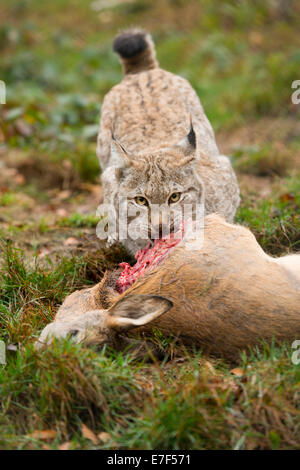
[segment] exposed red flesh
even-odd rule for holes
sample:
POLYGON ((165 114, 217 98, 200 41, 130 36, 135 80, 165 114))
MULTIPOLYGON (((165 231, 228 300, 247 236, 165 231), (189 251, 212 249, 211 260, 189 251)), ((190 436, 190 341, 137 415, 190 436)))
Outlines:
POLYGON ((123 269, 123 270, 116 284, 116 288, 119 293, 126 291, 137 279, 143 276, 147 270, 156 266, 162 262, 166 257, 171 249, 177 245, 182 239, 176 233, 176 239, 173 233, 169 238, 160 239, 156 239, 152 247, 150 243, 143 249, 136 252, 135 257, 137 261, 135 265, 131 267, 128 263, 121 263, 120 265, 123 269))

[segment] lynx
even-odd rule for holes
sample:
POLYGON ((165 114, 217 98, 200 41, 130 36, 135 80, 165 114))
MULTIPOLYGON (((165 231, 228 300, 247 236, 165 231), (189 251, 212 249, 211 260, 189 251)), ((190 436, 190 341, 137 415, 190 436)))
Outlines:
MULTIPOLYGON (((124 242, 128 249, 134 252, 147 244, 149 240, 160 238, 169 232, 175 231, 182 222, 183 206, 190 206, 194 217, 197 206, 204 208, 206 215, 213 212, 220 213, 227 221, 232 222, 239 203, 239 190, 235 174, 227 157, 219 154, 213 131, 196 93, 187 80, 164 70, 159 67, 151 36, 144 31, 137 29, 130 29, 115 37, 114 50, 119 56, 124 69, 124 79, 108 92, 103 101, 97 145, 97 153, 102 169, 102 179, 105 204, 112 204, 119 219, 119 201, 127 200, 128 223, 134 236, 130 234, 124 242)), ((118 240, 117 229, 109 241, 118 240)))

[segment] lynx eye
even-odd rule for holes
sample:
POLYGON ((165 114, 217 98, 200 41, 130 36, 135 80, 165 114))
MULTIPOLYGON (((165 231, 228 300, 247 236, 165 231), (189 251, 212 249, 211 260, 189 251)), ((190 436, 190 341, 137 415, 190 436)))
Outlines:
POLYGON ((170 204, 178 202, 181 196, 181 193, 179 192, 175 192, 177 193, 173 193, 169 198, 169 202, 170 204))
POLYGON ((135 200, 138 205, 147 206, 148 206, 148 202, 146 198, 139 196, 134 198, 136 199, 135 200))

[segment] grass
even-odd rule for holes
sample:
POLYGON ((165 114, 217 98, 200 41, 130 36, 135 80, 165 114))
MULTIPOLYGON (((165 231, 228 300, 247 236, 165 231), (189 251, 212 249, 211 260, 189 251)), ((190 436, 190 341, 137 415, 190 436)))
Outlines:
POLYGON ((51 448, 56 449, 64 442, 69 442, 71 448, 152 449, 282 449, 299 448, 299 367, 291 363, 289 347, 283 347, 279 350, 266 347, 263 353, 253 353, 251 357, 241 361, 242 375, 236 377, 229 373, 227 365, 209 362, 199 355, 186 356, 180 368, 171 363, 163 367, 158 364, 151 366, 132 363, 127 355, 104 351, 98 353, 64 341, 41 353, 28 346, 19 353, 10 353, 8 366, 3 370, 0 379, 2 408, 1 427, 2 448, 40 449, 44 443, 33 437, 33 430, 55 430, 55 438, 51 440, 51 448), (82 436, 82 423, 93 429, 95 436, 104 431, 109 437, 104 446, 100 440, 93 444, 82 436))
POLYGON ((298 173, 296 176, 281 180, 279 185, 277 181, 277 188, 269 198, 258 202, 253 196, 245 197, 237 213, 237 222, 241 223, 251 228, 261 245, 268 253, 279 256, 284 253, 299 251, 300 245, 300 176, 298 173))
POLYGON ((59 221, 59 225, 63 227, 96 227, 100 219, 95 216, 91 215, 87 215, 85 216, 79 213, 74 212, 76 213, 72 213, 69 217, 65 217, 63 218, 59 221))
POLYGON ((81 421, 92 427, 97 422, 98 429, 103 429, 114 422, 129 419, 131 410, 142 398, 142 394, 134 379, 134 368, 126 358, 119 359, 80 348, 65 342, 54 346, 51 350, 41 354, 36 352, 32 347, 27 347, 23 352, 13 359, 3 372, 0 379, 2 408, 2 438, 8 446, 26 448, 30 444, 38 447, 38 443, 30 442, 30 430, 46 429, 55 429, 58 434, 57 441, 54 445, 63 439, 67 440, 77 427, 81 421), (18 431, 17 436, 10 430, 12 419, 18 431))
POLYGON ((102 100, 106 92, 122 78, 121 69, 111 49, 112 38, 119 29, 136 24, 151 29, 157 48, 157 55, 162 67, 188 78, 200 96, 204 108, 215 130, 221 152, 231 155, 240 184, 242 200, 236 220, 252 229, 265 251, 276 256, 300 250, 300 176, 299 107, 291 103, 291 83, 299 77, 299 7, 294 1, 292 8, 280 9, 276 2, 191 0, 134 1, 97 11, 92 10, 88 1, 55 0, 51 2, 4 0, 0 8, 0 78, 7 84, 7 103, 0 108, 0 337, 7 345, 7 365, 0 365, 0 449, 102 449, 300 449, 300 367, 291 362, 292 346, 283 344, 280 348, 264 345, 233 364, 203 356, 200 351, 187 351, 156 330, 154 340, 166 353, 165 361, 149 363, 133 360, 126 352, 118 353, 112 350, 95 351, 66 341, 57 342, 45 352, 35 352, 33 345, 41 330, 54 316, 65 296, 75 290, 98 282, 106 271, 132 259, 120 245, 106 248, 95 238, 96 210, 100 200, 99 167, 95 153, 97 129, 102 100), (84 431, 84 424, 92 431, 92 437, 84 431), (48 431, 46 438, 40 431, 48 431))
POLYGON ((123 259, 131 260, 123 248, 117 246, 111 249, 109 253, 102 249, 100 253, 90 253, 79 256, 61 258, 59 263, 53 263, 49 257, 43 264, 36 258, 26 263, 23 258, 24 252, 13 247, 9 239, 1 243, 3 258, 0 274, 0 338, 7 342, 20 343, 36 339, 37 332, 53 319, 55 310, 64 299, 68 293, 99 281, 106 270, 116 268, 123 259))
POLYGON ((237 379, 221 368, 216 368, 210 363, 203 363, 200 358, 189 359, 178 380, 174 382, 174 376, 169 384, 163 376, 159 395, 151 395, 141 417, 129 427, 125 435, 129 440, 128 447, 138 448, 159 449, 163 448, 170 449, 202 449, 276 448, 284 446, 291 447, 300 445, 297 441, 297 430, 299 426, 297 405, 299 397, 298 392, 299 369, 290 365, 288 357, 283 352, 268 349, 263 356, 253 354, 252 358, 242 362, 243 370, 248 371, 237 379), (283 425, 285 419, 291 423, 288 433, 283 425), (270 363, 274 367, 277 375, 270 371, 270 363), (283 380, 288 382, 287 389, 283 384, 283 380), (285 405, 288 412, 284 415, 285 405), (262 392, 258 394, 258 386, 262 392))

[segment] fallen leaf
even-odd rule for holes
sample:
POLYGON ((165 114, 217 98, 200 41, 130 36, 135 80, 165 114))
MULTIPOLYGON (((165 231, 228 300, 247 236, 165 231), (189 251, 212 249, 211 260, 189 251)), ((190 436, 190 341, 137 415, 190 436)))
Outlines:
POLYGON ((282 203, 283 202, 287 202, 296 200, 295 199, 295 196, 291 193, 286 193, 282 195, 280 199, 282 203))
POLYGON ((105 432, 100 432, 97 437, 98 437, 98 439, 102 441, 104 443, 109 442, 107 441, 111 440, 111 435, 109 433, 105 432))
POLYGON ((29 437, 40 440, 45 441, 53 440, 56 436, 57 432, 54 430, 37 430, 30 434, 29 433, 29 437))
POLYGON ((50 450, 51 449, 49 445, 45 444, 42 445, 42 450, 50 450))
POLYGON ((70 448, 71 442, 68 441, 58 446, 59 451, 60 450, 69 450, 70 448))
POLYGON ((82 433, 83 437, 90 440, 91 441, 95 444, 99 443, 97 437, 94 432, 87 427, 83 422, 82 425, 82 433))

